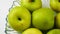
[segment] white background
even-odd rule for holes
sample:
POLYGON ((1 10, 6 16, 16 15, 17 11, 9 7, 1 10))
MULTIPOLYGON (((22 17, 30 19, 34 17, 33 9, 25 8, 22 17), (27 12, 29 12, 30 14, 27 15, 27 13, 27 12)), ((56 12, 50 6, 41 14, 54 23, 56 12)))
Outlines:
MULTIPOLYGON (((6 34, 4 33, 5 29, 6 19, 9 9, 13 4, 13 1, 16 1, 14 0, 0 0, 0 34, 6 34)), ((42 6, 45 7, 49 7, 49 0, 42 0, 42 6)))

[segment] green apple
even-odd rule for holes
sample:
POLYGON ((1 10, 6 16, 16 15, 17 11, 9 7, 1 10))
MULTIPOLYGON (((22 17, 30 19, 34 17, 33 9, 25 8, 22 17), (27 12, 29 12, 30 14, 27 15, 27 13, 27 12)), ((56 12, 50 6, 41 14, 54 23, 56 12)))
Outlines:
POLYGON ((42 34, 42 32, 36 28, 30 28, 28 29, 21 33, 24 34, 42 34))
POLYGON ((60 34, 60 29, 54 29, 50 31, 46 34, 60 34))
POLYGON ((33 26, 42 30, 47 30, 53 28, 54 24, 54 20, 55 12, 48 8, 42 8, 40 9, 39 9, 33 12, 32 15, 32 22, 33 26))
POLYGON ((26 8, 17 6, 13 8, 12 8, 9 13, 8 16, 8 22, 11 27, 15 30, 21 32, 28 28, 30 26, 31 20, 31 14, 30 13, 26 8))
POLYGON ((56 16, 56 27, 60 28, 60 14, 59 12, 56 16))
POLYGON ((42 7, 42 1, 40 0, 21 0, 21 6, 23 6, 30 10, 31 11, 37 10, 38 9, 42 7))
POLYGON ((60 0, 50 0, 50 5, 52 9, 58 12, 60 12, 60 0))

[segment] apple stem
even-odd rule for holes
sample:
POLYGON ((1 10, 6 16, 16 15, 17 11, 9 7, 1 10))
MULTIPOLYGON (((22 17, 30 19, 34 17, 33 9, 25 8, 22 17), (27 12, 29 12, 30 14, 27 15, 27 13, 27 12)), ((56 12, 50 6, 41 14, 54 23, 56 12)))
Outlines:
POLYGON ((18 18, 19 22, 21 19, 22 18, 18 18))
POLYGON ((29 2, 34 2, 34 0, 30 0, 29 2))
POLYGON ((59 1, 60 3, 60 0, 59 1))

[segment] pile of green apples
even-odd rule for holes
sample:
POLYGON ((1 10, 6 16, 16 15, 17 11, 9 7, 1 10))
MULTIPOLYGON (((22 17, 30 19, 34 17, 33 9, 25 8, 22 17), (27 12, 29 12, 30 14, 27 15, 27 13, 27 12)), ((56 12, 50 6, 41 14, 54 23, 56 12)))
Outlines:
POLYGON ((60 0, 50 0, 50 7, 52 8, 42 8, 42 0, 21 0, 20 5, 22 6, 16 6, 13 8, 11 8, 9 14, 8 12, 8 17, 7 18, 8 22, 11 27, 12 28, 16 31, 19 32, 21 32, 21 34, 60 34, 60 0), (58 5, 57 6, 57 4, 58 4, 58 5))

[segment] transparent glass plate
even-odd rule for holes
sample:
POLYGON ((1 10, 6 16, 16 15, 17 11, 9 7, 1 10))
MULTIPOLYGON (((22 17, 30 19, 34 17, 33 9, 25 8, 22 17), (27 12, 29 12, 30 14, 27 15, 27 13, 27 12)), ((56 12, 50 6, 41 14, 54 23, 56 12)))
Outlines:
MULTIPOLYGON (((7 14, 6 21, 7 22, 5 26, 6 26, 5 29, 5 33, 8 34, 22 34, 20 33, 19 33, 10 27, 7 20, 8 15, 7 14)), ((9 12, 12 7, 13 9, 13 7, 18 6, 20 6, 18 1, 13 1, 13 5, 11 7, 11 8, 10 8, 9 7, 9 12)))

